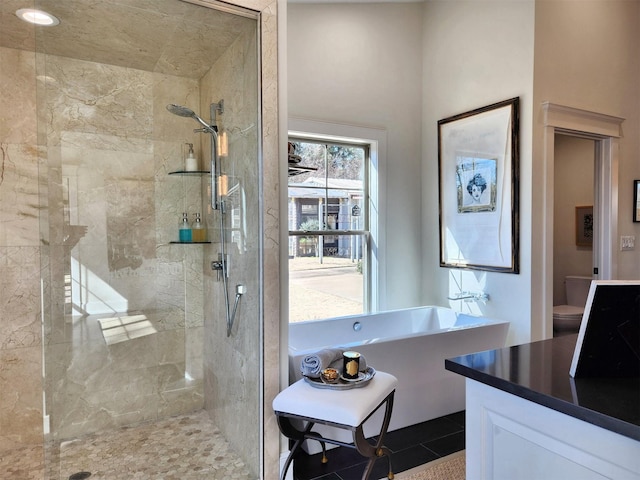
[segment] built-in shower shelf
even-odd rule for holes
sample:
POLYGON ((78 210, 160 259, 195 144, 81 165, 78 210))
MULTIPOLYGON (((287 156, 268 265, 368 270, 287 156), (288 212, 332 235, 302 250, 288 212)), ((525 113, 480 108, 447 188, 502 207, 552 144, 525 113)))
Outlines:
POLYGON ((210 171, 189 171, 179 170, 181 171, 176 171, 170 172, 167 174, 172 175, 194 176, 202 175, 206 175, 210 174, 210 171))
POLYGON ((211 241, 199 242, 192 241, 190 242, 171 241, 168 243, 173 244, 209 244, 213 243, 211 241))
MULTIPOLYGON (((178 171, 173 171, 168 173, 169 175, 180 176, 198 176, 209 175, 211 171, 201 171, 203 170, 193 171, 180 170, 178 171)), ((169 244, 182 244, 186 245, 211 244, 211 241, 191 241, 187 242, 177 241, 170 241, 169 244)))

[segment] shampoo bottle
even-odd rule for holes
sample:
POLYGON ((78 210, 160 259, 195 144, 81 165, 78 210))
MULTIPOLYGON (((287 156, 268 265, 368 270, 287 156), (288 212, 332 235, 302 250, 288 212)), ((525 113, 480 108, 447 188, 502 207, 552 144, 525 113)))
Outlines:
POLYGON ((192 238, 193 242, 206 242, 206 230, 201 220, 200 213, 195 213, 195 221, 193 225, 192 232, 192 238))
POLYGON ((198 164, 197 160, 194 155, 193 144, 189 143, 187 144, 189 149, 188 154, 185 160, 185 171, 197 171, 198 169, 198 164))
POLYGON ((179 229, 179 242, 185 243, 192 242, 192 230, 189 224, 188 217, 188 213, 183 213, 183 217, 179 229))

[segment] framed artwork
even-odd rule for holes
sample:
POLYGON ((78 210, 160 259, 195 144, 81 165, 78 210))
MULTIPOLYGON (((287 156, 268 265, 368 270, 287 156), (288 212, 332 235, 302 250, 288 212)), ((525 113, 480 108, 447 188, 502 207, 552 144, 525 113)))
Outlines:
POLYGON ((634 180, 634 186, 633 215, 633 222, 640 222, 640 180, 634 180))
POLYGON ((519 273, 519 198, 518 179, 519 157, 518 139, 519 129, 519 98, 517 97, 438 121, 438 147, 440 242, 440 266, 510 273, 519 273))
POLYGON ((576 246, 584 246, 591 247, 593 244, 593 206, 576 206, 576 246))

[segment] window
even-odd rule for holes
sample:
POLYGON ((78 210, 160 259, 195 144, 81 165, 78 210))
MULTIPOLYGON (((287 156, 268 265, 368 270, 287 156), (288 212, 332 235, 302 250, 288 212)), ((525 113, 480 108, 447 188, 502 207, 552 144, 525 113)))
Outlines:
POLYGON ((289 135, 288 217, 289 241, 289 321, 294 322, 356 314, 370 311, 372 302, 372 274, 376 264, 370 253, 370 233, 371 211, 369 197, 369 182, 371 167, 371 148, 367 142, 344 141, 334 138, 309 137, 289 135))

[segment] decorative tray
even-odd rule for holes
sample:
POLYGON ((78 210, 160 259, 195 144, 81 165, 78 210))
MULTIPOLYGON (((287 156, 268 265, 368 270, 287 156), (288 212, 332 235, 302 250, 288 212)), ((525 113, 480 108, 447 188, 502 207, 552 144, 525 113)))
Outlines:
POLYGON ((326 383, 320 378, 313 378, 305 376, 303 378, 307 383, 316 388, 324 389, 345 390, 364 387, 368 384, 375 375, 376 371, 373 367, 368 366, 365 371, 359 373, 359 379, 350 380, 344 379, 341 375, 336 383, 326 383))

